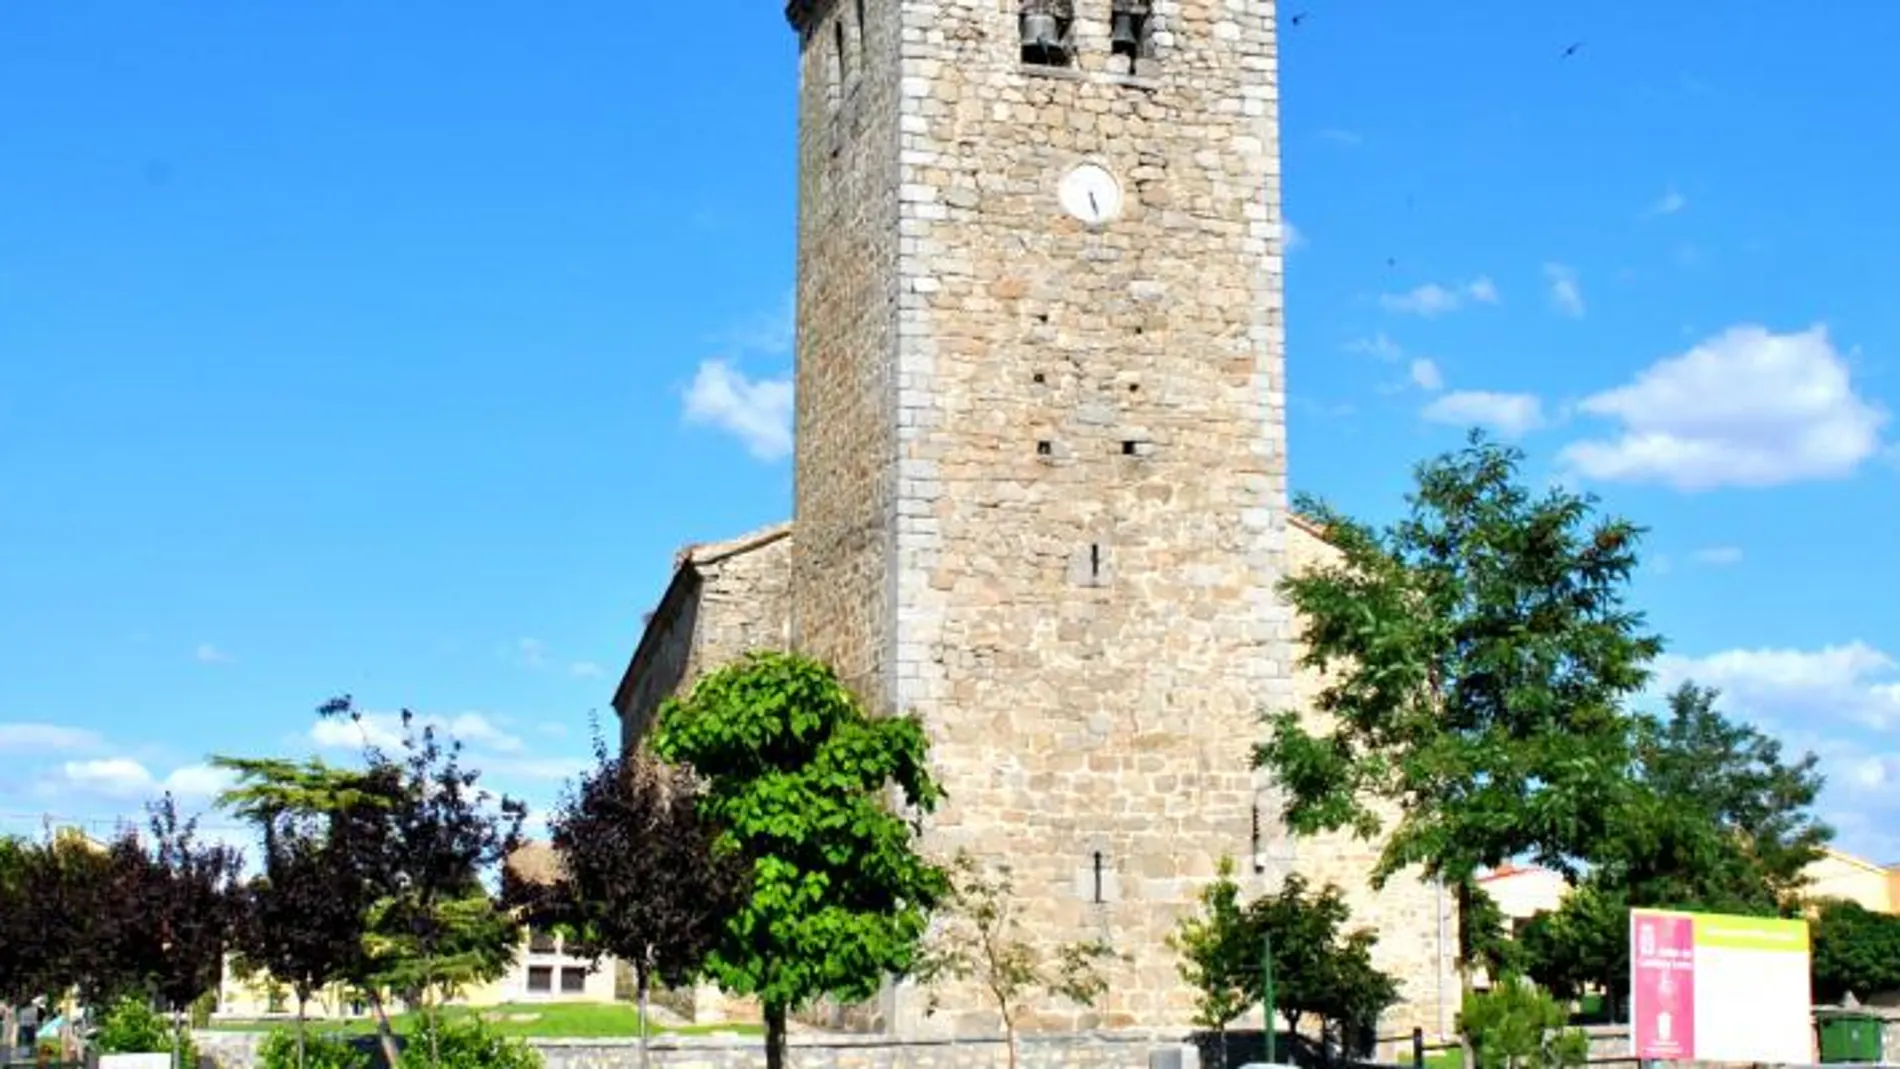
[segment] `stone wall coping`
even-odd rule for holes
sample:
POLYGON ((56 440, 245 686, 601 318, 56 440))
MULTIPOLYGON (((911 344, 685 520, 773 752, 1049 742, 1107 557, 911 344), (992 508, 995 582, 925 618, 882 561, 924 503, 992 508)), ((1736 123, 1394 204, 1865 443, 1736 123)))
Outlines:
MULTIPOLYGON (((787 1036, 787 1049, 800 1050, 906 1048, 947 1048, 999 1046, 1007 1042, 1002 1035, 963 1037, 914 1037, 873 1034, 794 1034, 787 1036)), ((1101 1046, 1171 1044, 1191 1042, 1193 1030, 1130 1030, 1019 1034, 1018 1043, 1023 1046, 1094 1044, 1101 1046)), ((649 1049, 656 1051, 707 1051, 763 1048, 763 1035, 730 1032, 692 1035, 655 1035, 649 1039, 649 1049)), ((635 1037, 524 1037, 535 1048, 575 1050, 600 1049, 637 1049, 640 1041, 635 1037)), ((211 1035, 260 1038, 269 1034, 266 1030, 248 1031, 218 1030, 211 1035)))

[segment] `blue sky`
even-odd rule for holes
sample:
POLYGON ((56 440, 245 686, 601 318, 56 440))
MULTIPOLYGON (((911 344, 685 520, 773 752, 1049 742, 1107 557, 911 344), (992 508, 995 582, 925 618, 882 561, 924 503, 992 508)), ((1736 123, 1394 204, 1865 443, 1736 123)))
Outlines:
MULTIPOLYGON (((589 712, 601 713, 677 547, 779 520, 789 509, 789 327, 794 201, 794 40, 773 3, 697 5, 689 17, 595 2, 527 15, 518 5, 418 2, 399 5, 7 5, 0 13, 0 652, 0 830, 30 827, 35 813, 109 821, 164 785, 202 796, 205 755, 321 748, 312 709, 342 691, 374 711, 409 706, 457 726, 494 782, 542 804, 588 755, 589 712)), ((1315 4, 1283 46, 1291 448, 1294 484, 1375 519, 1394 512, 1412 466, 1481 421, 1525 445, 1537 478, 1566 478, 1653 529, 1635 595, 1671 644, 1661 675, 1722 685, 1732 708, 1825 755, 1844 845, 1900 861, 1900 629, 1890 609, 1900 485, 1893 444, 1900 323, 1878 279, 1900 276, 1891 140, 1869 134, 1900 102, 1879 50, 1900 31, 1900 7, 1844 1, 1816 14, 1708 5, 1663 19, 1634 1, 1564 9, 1487 0, 1455 6, 1315 4)))

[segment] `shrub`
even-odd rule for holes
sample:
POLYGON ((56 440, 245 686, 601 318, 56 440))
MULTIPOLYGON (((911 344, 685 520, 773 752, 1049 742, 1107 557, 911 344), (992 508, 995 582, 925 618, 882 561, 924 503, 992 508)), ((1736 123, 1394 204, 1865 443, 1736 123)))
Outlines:
POLYGON ((478 1018, 461 1017, 443 1020, 437 1029, 435 1038, 436 1060, 432 1062, 428 1032, 419 1031, 406 1037, 401 1069, 543 1069, 543 1058, 522 1040, 505 1037, 478 1018))
MULTIPOLYGON (((302 1069, 369 1069, 371 1062, 368 1053, 356 1047, 346 1037, 306 1033, 304 1041, 304 1059, 302 1069)), ((298 1044, 296 1031, 289 1029, 280 1029, 272 1031, 260 1048, 258 1057, 260 1069, 298 1069, 298 1044)))
MULTIPOLYGON (((147 1000, 127 996, 111 1006, 102 1016, 93 1043, 102 1053, 169 1053, 173 1050, 174 1034, 170 1020, 155 1010, 147 1000)), ((180 1046, 182 1064, 195 1065, 197 1060, 195 1048, 187 1034, 176 1038, 180 1046)))

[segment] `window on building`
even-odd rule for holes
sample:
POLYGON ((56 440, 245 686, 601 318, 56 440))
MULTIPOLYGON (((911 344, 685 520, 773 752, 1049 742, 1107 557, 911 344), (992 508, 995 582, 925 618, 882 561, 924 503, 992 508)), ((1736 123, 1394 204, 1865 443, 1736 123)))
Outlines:
POLYGON ((527 982, 527 990, 531 993, 543 994, 551 992, 553 988, 554 970, 549 966, 533 966, 528 969, 527 982))
POLYGON ((1070 41, 1074 9, 1070 0, 1022 0, 1019 17, 1022 62, 1029 65, 1067 67, 1071 59, 1070 41))
POLYGON ((1141 61, 1153 55, 1150 10, 1147 0, 1115 0, 1111 24, 1111 56, 1115 58, 1110 70, 1132 74, 1139 72, 1141 61))
POLYGON ((860 66, 862 66, 865 46, 866 32, 866 7, 865 0, 856 0, 855 8, 857 39, 860 66))
POLYGON ((556 952, 557 944, 555 935, 547 929, 536 927, 530 930, 529 948, 531 952, 541 954, 551 954, 556 952))
POLYGON ((833 30, 828 65, 829 72, 828 83, 829 103, 833 108, 841 104, 847 72, 847 65, 845 47, 845 34, 842 17, 833 20, 833 30))
POLYGON ((566 967, 561 970, 561 991, 565 994, 579 994, 585 992, 587 971, 583 968, 575 967, 566 967))

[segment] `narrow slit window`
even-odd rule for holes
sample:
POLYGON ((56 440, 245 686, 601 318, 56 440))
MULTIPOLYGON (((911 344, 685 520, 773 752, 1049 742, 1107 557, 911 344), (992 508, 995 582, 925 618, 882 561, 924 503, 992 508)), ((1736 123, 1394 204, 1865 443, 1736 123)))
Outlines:
POLYGON ((1104 854, 1100 851, 1094 851, 1093 856, 1093 902, 1099 904, 1104 903, 1104 854))
POLYGON ((834 65, 841 83, 848 77, 849 70, 845 31, 841 17, 834 25, 834 65))
POLYGON ((866 7, 865 0, 856 0, 855 7, 855 21, 857 41, 860 54, 860 65, 862 65, 866 38, 866 7))

